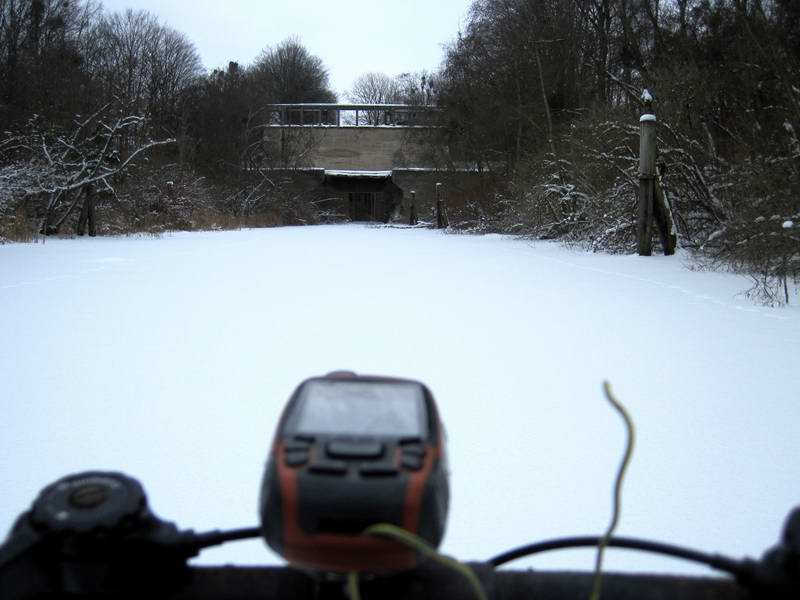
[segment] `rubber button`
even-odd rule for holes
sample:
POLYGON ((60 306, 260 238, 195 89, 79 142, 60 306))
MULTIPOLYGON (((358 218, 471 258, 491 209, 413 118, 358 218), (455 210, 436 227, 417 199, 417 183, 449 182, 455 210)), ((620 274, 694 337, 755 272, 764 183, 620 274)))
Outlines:
POLYGON ((88 483, 77 488, 69 495, 68 502, 72 507, 80 509, 89 509, 97 507, 106 502, 110 495, 110 489, 104 485, 93 483, 88 483))
POLYGON ((382 457, 384 450, 384 444, 377 441, 355 441, 333 440, 327 443, 327 452, 329 456, 337 458, 354 459, 376 459, 382 457))
POLYGON ((291 441, 285 444, 285 448, 286 452, 305 451, 307 452, 311 446, 308 442, 300 441, 291 441))
POLYGON ((406 437, 399 440, 399 445, 403 446, 411 444, 415 445, 419 445, 423 442, 422 438, 417 436, 411 437, 406 437))
POLYGON ((347 470, 347 464, 342 462, 319 462, 310 466, 309 471, 316 474, 331 475, 342 476, 346 474, 347 470))
POLYGON ((362 476, 369 477, 389 477, 398 475, 399 473, 398 469, 391 465, 387 464, 367 464, 369 465, 364 465, 359 468, 359 472, 362 476))
POLYGON ((309 460, 309 454, 308 450, 294 450, 285 452, 285 459, 284 461, 287 466, 294 467, 299 467, 305 465, 309 460))
POLYGON ((411 455, 404 455, 401 460, 401 464, 403 468, 411 470, 418 470, 422 469, 423 461, 422 457, 411 455))
POLYGON ((424 457, 426 453, 425 447, 420 444, 408 444, 402 446, 402 451, 404 455, 412 455, 420 457, 424 457))

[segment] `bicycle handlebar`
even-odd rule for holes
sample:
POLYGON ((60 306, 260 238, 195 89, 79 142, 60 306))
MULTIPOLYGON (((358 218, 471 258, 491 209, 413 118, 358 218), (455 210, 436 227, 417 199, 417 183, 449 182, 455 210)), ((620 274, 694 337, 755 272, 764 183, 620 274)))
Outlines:
MULTIPOLYGON (((299 600, 343 600, 347 598, 342 576, 303 573, 291 567, 195 567, 187 562, 204 548, 230 541, 262 536, 260 527, 198 534, 160 519, 148 509, 141 487, 135 480, 121 476, 114 479, 115 485, 104 488, 89 476, 68 501, 84 510, 60 511, 65 491, 58 482, 45 489, 29 511, 20 515, 7 540, 0 547, 0 599, 7 600, 106 598, 156 598, 184 600, 274 600, 288 598, 299 600)), ((655 600, 679 598, 685 600, 797 600, 800 596, 800 506, 789 514, 781 540, 758 560, 739 560, 648 540, 613 537, 604 543, 610 548, 619 547, 659 553, 699 562, 729 574, 729 578, 611 573, 602 573, 603 600, 655 600)), ((490 600, 556 600, 588 597, 596 574, 584 572, 507 571, 496 568, 518 558, 561 548, 598 546, 600 537, 575 537, 544 541, 511 550, 484 562, 469 563, 473 571, 433 551, 440 561, 425 560, 415 569, 381 576, 363 575, 351 598, 392 600, 399 599, 471 600, 479 595, 490 600)))
MULTIPOLYGON (((157 582, 151 594, 138 593, 137 597, 157 597, 169 600, 339 600, 346 600, 343 582, 322 582, 290 567, 227 567, 190 567, 185 585, 178 591, 166 594, 159 593, 157 582)), ((637 574, 605 573, 603 577, 603 599, 608 600, 658 600, 679 598, 683 600, 749 600, 757 598, 779 598, 771 593, 754 595, 731 579, 724 578, 637 574)), ((589 597, 593 574, 581 572, 553 571, 544 572, 495 570, 487 563, 469 563, 480 579, 488 598, 495 600, 570 600, 589 597)), ((473 598, 472 590, 463 578, 440 566, 426 563, 412 571, 364 581, 360 584, 362 600, 461 600, 473 598)), ((19 595, 2 596, 11 600, 34 598, 44 600, 98 598, 94 596, 66 595, 40 585, 30 586, 19 595)))

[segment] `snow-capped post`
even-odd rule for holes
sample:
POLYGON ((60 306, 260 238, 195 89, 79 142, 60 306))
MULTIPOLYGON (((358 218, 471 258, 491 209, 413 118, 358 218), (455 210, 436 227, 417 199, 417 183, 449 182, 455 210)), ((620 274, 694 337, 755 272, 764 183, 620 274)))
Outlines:
POLYGON ((638 255, 643 256, 651 256, 652 249, 651 245, 653 216, 654 184, 656 173, 656 117, 652 111, 653 98, 646 88, 642 94, 641 99, 643 103, 643 113, 640 118, 640 145, 639 186, 638 218, 637 222, 638 242, 638 255))
POLYGON ((640 138, 639 195, 637 228, 638 236, 638 255, 643 256, 650 256, 652 252, 652 227, 655 219, 664 255, 674 255, 677 240, 669 206, 659 186, 656 167, 657 145, 657 120, 653 110, 653 98, 649 90, 644 89, 641 98, 643 105, 643 113, 640 118, 640 138))
POLYGON ((413 226, 418 224, 418 220, 416 208, 416 194, 415 190, 411 190, 410 193, 411 197, 410 216, 409 220, 409 224, 413 226))
POLYGON ((435 187, 436 191, 436 217, 437 229, 441 229, 445 228, 449 225, 442 196, 442 183, 437 182, 435 187))

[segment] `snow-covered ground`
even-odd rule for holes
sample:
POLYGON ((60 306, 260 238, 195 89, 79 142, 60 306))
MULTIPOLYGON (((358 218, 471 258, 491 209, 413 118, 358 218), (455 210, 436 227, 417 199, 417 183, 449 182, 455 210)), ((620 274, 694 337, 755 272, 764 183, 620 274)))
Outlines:
MULTIPOLYGON (((776 541, 788 509, 800 503, 800 352, 800 312, 797 307, 771 309, 753 305, 739 295, 750 283, 733 275, 688 271, 680 258, 595 255, 498 236, 475 237, 354 225, 170 235, 166 237, 70 240, 0 247, 0 529, 4 532, 44 485, 67 473, 90 469, 120 469, 143 480, 156 513, 194 530, 255 526, 261 471, 278 414, 298 381, 337 369, 420 378, 434 390, 448 430, 452 472, 452 504, 444 550, 465 559, 483 559, 520 544, 558 536, 603 532, 610 516, 612 480, 624 445, 624 426, 602 396, 601 381, 608 379, 637 422, 638 443, 625 486, 620 534, 646 537, 739 556, 757 554, 776 541)), ((280 559, 255 540, 204 553, 202 563, 277 564, 280 559)), ((685 563, 610 550, 607 569, 706 572, 685 563)), ((591 569, 592 551, 559 552, 512 565, 591 569)))

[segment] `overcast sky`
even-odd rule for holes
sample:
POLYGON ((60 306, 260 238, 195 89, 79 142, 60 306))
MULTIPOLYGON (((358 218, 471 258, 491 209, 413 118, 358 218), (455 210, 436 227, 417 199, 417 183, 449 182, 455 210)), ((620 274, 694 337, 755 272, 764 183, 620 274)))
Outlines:
POLYGON ((292 35, 298 35, 309 50, 321 58, 329 71, 333 88, 343 100, 354 79, 364 72, 376 71, 394 75, 404 72, 437 69, 443 56, 443 45, 452 41, 465 21, 472 0, 400 0, 395 2, 354 0, 102 0, 107 12, 127 9, 144 9, 160 17, 163 22, 186 34, 196 46, 207 70, 224 66, 232 60, 248 66, 265 47, 274 45, 292 35))

